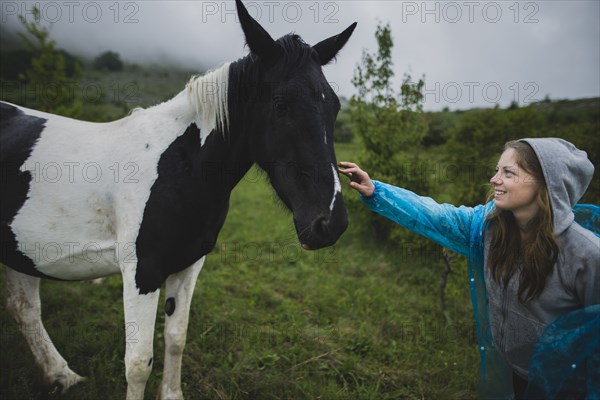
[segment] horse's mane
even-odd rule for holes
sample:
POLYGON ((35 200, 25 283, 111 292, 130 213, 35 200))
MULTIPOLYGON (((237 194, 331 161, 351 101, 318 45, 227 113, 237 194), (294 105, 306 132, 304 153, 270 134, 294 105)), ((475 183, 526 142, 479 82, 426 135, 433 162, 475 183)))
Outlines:
POLYGON ((225 133, 229 123, 228 99, 229 62, 216 69, 208 72, 200 76, 194 76, 187 82, 186 89, 189 99, 196 113, 196 120, 199 125, 202 144, 206 138, 215 128, 225 133))
POLYGON ((302 65, 306 60, 314 56, 315 53, 311 46, 304 42, 300 36, 292 33, 279 38, 277 41, 284 49, 284 64, 287 69, 302 65))
MULTIPOLYGON (((260 82, 260 63, 256 64, 256 57, 251 54, 233 63, 227 63, 216 69, 199 76, 193 76, 185 86, 191 103, 196 113, 196 121, 200 124, 201 138, 202 143, 214 129, 220 130, 225 136, 230 128, 229 106, 233 107, 233 112, 237 113, 240 105, 228 104, 229 89, 230 72, 235 86, 239 86, 243 79, 250 83, 247 88, 235 87, 236 92, 241 99, 249 99, 244 96, 244 90, 251 89, 253 83, 260 82)), ((284 71, 289 71, 303 66, 304 61, 315 55, 314 50, 297 35, 293 34, 288 34, 277 40, 284 50, 284 56, 283 63, 279 64, 279 70, 284 71)))

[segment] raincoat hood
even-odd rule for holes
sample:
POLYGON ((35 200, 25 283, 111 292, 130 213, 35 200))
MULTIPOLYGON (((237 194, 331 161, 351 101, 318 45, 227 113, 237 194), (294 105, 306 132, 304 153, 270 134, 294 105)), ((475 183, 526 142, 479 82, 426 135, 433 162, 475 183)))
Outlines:
POLYGON ((532 147, 540 162, 544 177, 549 192, 553 214, 555 235, 559 235, 567 229, 574 221, 574 214, 572 209, 584 194, 592 179, 595 168, 588 158, 586 152, 578 149, 568 141, 557 138, 536 138, 534 139, 521 139, 532 147))

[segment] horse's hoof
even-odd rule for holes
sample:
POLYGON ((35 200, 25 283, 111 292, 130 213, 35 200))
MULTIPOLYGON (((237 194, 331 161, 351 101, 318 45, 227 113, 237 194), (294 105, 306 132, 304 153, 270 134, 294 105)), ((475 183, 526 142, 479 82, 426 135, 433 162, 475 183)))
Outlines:
POLYGON ((51 384, 50 388, 49 393, 52 396, 66 393, 70 388, 78 383, 86 380, 86 378, 80 376, 74 372, 67 368, 67 370, 56 376, 51 379, 51 384))

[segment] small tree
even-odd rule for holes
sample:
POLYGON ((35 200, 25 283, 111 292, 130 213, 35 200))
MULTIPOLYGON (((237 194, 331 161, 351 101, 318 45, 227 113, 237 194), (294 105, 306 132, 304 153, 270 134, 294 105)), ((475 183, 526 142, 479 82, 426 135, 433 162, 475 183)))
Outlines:
MULTIPOLYGON (((372 54, 364 50, 360 64, 356 67, 353 82, 359 93, 351 98, 352 123, 357 136, 361 138, 365 151, 364 156, 358 162, 377 179, 399 185, 420 193, 425 193, 429 190, 428 176, 421 172, 429 168, 423 168, 424 161, 421 151, 423 150, 422 141, 427 131, 427 127, 422 108, 424 79, 414 82, 409 74, 405 74, 398 94, 393 87, 394 71, 392 57, 393 40, 390 26, 379 24, 375 34, 378 46, 378 51, 372 54)), ((384 237, 395 236, 393 228, 377 219, 372 221, 377 233, 384 237)))
POLYGON ((29 22, 20 14, 19 19, 27 33, 17 32, 27 49, 33 54, 30 66, 25 73, 20 74, 19 78, 24 81, 29 88, 28 92, 36 93, 31 106, 49 112, 54 112, 71 115, 75 114, 79 106, 75 101, 75 94, 73 82, 80 76, 80 69, 77 63, 70 81, 67 76, 64 55, 55 49, 56 42, 50 39, 50 34, 48 29, 40 24, 40 10, 35 6, 33 10, 34 21, 29 22))

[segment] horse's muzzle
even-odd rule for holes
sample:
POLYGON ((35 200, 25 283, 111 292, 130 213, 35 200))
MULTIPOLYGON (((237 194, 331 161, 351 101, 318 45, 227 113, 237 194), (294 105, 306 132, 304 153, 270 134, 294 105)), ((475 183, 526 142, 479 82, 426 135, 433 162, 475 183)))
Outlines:
POLYGON ((296 222, 296 227, 300 243, 305 250, 315 250, 334 245, 347 228, 348 224, 347 211, 342 201, 340 201, 333 210, 332 214, 328 216, 319 216, 311 221, 304 229, 296 222))

